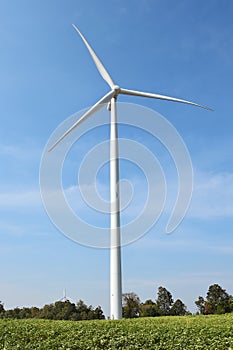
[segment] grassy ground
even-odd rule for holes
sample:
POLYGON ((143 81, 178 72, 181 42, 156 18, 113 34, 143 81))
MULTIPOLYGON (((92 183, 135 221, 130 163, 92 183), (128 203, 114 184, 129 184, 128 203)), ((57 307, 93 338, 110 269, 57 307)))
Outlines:
POLYGON ((27 350, 39 349, 47 350, 54 349, 58 350, 62 349, 71 350, 81 349, 85 350, 106 349, 137 349, 154 350, 158 349, 163 350, 167 349, 178 350, 210 349, 215 350, 233 350, 233 314, 226 315, 200 316, 176 317, 142 318, 138 319, 114 321, 60 321, 38 320, 0 320, 0 349, 9 350, 16 350, 14 349, 27 350))

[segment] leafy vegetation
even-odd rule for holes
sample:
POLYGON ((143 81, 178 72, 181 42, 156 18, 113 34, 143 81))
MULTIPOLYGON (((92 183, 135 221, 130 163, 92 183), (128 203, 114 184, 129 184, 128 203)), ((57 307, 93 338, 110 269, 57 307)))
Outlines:
POLYGON ((58 301, 53 304, 46 305, 40 309, 36 307, 32 307, 30 308, 26 307, 20 308, 17 307, 13 309, 5 311, 2 304, 0 303, 0 318, 26 319, 31 318, 35 318, 55 320, 74 320, 72 321, 80 320, 84 320, 105 319, 103 312, 100 306, 99 306, 94 309, 91 305, 87 306, 82 300, 79 300, 76 305, 68 300, 64 301, 58 301), (1 311, 1 304, 3 309, 1 311))
MULTIPOLYGON (((165 287, 160 286, 158 289, 157 298, 154 302, 152 299, 147 300, 143 303, 141 303, 139 297, 135 293, 131 293, 123 294, 123 316, 126 318, 147 317, 164 316, 183 316, 191 314, 187 309, 186 305, 178 298, 174 303, 172 295, 165 287)), ((209 287, 206 297, 206 301, 203 297, 199 296, 198 300, 195 303, 198 309, 199 313, 204 315, 217 314, 222 314, 229 313, 233 312, 233 296, 228 294, 222 287, 217 284, 214 284, 209 287)))
POLYGON ((233 312, 233 296, 230 295, 226 292, 227 291, 217 284, 214 284, 209 287, 207 294, 206 299, 206 301, 201 295, 195 303, 199 310, 200 314, 206 314, 204 315, 213 314, 222 314, 226 313, 233 312))
POLYGON ((122 313, 124 318, 135 318, 140 316, 141 312, 141 307, 140 298, 135 293, 131 292, 132 293, 124 293, 122 296, 122 313))
POLYGON ((60 350, 64 349, 69 350, 93 350, 104 349, 115 350, 119 349, 126 350, 148 350, 153 349, 166 350, 193 350, 197 349, 220 350, 233 350, 233 314, 225 315, 170 317, 142 318, 132 319, 125 319, 118 321, 82 321, 78 322, 66 321, 40 320, 0 320, 0 350, 15 350, 19 349, 28 350, 60 350))
POLYGON ((164 287, 160 286, 158 289, 157 298, 155 302, 150 299, 145 301, 144 303, 141 303, 139 298, 136 294, 132 292, 123 294, 123 317, 128 318, 144 317, 167 316, 183 316, 189 314, 185 305, 179 298, 174 303, 171 293, 164 287))

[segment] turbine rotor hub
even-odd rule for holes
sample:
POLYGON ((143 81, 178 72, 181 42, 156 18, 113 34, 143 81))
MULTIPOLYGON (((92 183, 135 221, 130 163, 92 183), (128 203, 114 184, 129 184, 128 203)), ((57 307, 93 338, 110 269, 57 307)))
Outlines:
POLYGON ((120 87, 118 85, 114 85, 113 88, 113 89, 115 92, 115 96, 113 97, 117 97, 120 91, 120 87))

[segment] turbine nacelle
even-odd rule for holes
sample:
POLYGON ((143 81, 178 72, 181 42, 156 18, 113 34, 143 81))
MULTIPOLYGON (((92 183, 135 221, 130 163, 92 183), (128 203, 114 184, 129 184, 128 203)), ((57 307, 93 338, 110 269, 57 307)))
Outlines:
POLYGON ((114 98, 115 97, 116 99, 119 94, 120 92, 120 87, 118 85, 114 85, 112 88, 115 92, 114 98))

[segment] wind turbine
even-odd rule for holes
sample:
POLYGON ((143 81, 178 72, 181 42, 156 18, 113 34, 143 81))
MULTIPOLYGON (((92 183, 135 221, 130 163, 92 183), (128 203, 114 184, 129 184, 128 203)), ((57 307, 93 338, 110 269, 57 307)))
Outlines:
POLYGON ((68 301, 69 301, 69 300, 66 295, 66 287, 63 292, 63 297, 59 300, 62 301, 66 301, 64 302, 68 301))
POLYGON ((119 181, 119 169, 118 146, 118 134, 117 115, 116 102, 119 94, 158 99, 189 104, 210 110, 212 109, 190 101, 153 93, 130 90, 122 88, 115 84, 104 66, 90 45, 77 27, 73 23, 73 26, 81 38, 88 50, 100 74, 110 87, 110 91, 97 102, 78 120, 74 124, 50 147, 49 151, 53 150, 69 133, 93 114, 102 108, 107 102, 111 113, 110 124, 110 315, 111 319, 118 319, 122 318, 122 284, 121 261, 121 247, 120 224, 120 204, 119 181))

